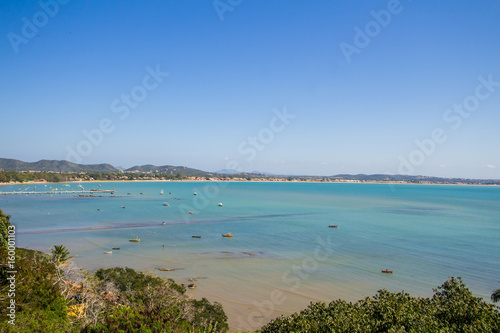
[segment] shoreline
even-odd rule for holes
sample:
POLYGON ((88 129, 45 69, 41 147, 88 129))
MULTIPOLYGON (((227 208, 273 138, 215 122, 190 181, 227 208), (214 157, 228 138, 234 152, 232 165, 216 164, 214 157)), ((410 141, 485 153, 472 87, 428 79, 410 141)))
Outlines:
POLYGON ((286 180, 267 180, 263 179, 249 180, 229 180, 225 179, 211 180, 198 180, 194 179, 178 180, 163 180, 159 179, 151 180, 91 180, 77 181, 55 182, 46 182, 36 181, 20 182, 0 183, 0 186, 38 185, 59 184, 102 183, 126 183, 139 182, 137 183, 156 182, 160 183, 169 182, 203 183, 223 183, 227 182, 236 183, 309 183, 340 184, 374 184, 397 185, 442 185, 446 186, 450 185, 463 186, 490 186, 488 187, 500 186, 500 184, 489 184, 479 183, 475 184, 465 183, 456 183, 426 182, 418 183, 402 181, 369 181, 347 180, 333 181, 311 180, 299 180, 299 179, 290 181, 286 180))

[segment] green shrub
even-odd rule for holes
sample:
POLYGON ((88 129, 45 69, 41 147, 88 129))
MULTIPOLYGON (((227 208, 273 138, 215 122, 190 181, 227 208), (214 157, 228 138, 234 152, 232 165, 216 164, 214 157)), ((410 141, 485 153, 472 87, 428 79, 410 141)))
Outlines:
POLYGON ((10 222, 10 215, 5 215, 3 211, 0 208, 0 246, 3 247, 7 247, 7 243, 9 227, 13 226, 10 222))
POLYGON ((497 308, 472 295, 460 278, 452 278, 435 290, 433 298, 415 298, 404 292, 392 293, 385 290, 380 290, 377 295, 359 301, 354 304, 339 300, 327 304, 323 303, 311 303, 307 309, 287 317, 281 316, 263 327, 261 332, 427 332, 500 332, 500 314, 497 308))

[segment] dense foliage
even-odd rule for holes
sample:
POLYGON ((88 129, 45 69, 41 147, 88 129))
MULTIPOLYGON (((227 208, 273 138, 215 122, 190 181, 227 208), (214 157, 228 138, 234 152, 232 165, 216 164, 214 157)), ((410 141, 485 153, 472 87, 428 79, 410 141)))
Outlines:
MULTIPOLYGON (((115 268, 98 271, 77 284, 69 281, 69 276, 62 275, 61 279, 60 269, 49 256, 38 251, 17 248, 16 253, 16 309, 15 326, 8 323, 7 308, 10 299, 6 297, 9 287, 8 270, 3 259, 0 271, 1 316, 0 331, 11 332, 156 332, 227 332, 227 317, 219 303, 211 303, 205 299, 198 301, 184 296, 185 288, 172 281, 137 272, 129 268, 115 268), (81 315, 69 315, 72 309, 77 309, 80 305, 82 309, 81 315)), ((5 258, 4 248, 2 251, 2 258, 5 258)))
POLYGON ((11 226, 10 220, 10 216, 9 215, 5 215, 3 211, 1 209, 0 212, 0 246, 5 247, 7 246, 8 232, 9 226, 11 226))
POLYGON ((494 291, 491 296, 491 300, 496 303, 500 301, 500 289, 498 289, 494 291))
POLYGON ((66 172, 119 172, 120 170, 108 164, 78 164, 63 160, 42 160, 35 162, 25 162, 13 159, 0 158, 0 169, 15 171, 43 171, 66 172))
POLYGON ((66 179, 71 179, 67 176, 74 177, 74 175, 60 173, 48 172, 26 172, 10 171, 6 171, 0 170, 0 183, 19 182, 24 182, 44 180, 48 182, 60 182, 66 179))
POLYGON ((282 316, 274 320, 262 328, 262 332, 388 332, 500 332, 500 314, 495 307, 472 295, 460 278, 452 278, 435 290, 433 298, 415 298, 404 292, 394 293, 383 290, 373 297, 368 297, 353 304, 340 300, 334 301, 329 304, 321 303, 311 303, 307 309, 287 317, 282 316))
POLYGON ((9 171, 0 170, 0 183, 44 181, 58 183, 56 182, 99 180, 105 181, 126 180, 178 180, 187 179, 187 176, 180 172, 173 174, 155 174, 133 173, 128 172, 126 173, 110 173, 94 172, 76 173, 42 172, 31 172, 9 171))
POLYGON ((186 289, 182 286, 178 285, 171 279, 165 280, 158 277, 137 272, 129 268, 99 269, 95 275, 103 292, 110 283, 116 288, 113 297, 108 298, 108 303, 113 304, 104 311, 101 322, 94 326, 86 328, 86 332, 131 332, 146 328, 152 332, 162 332, 170 329, 181 332, 194 331, 202 331, 209 326, 213 332, 226 331, 228 327, 227 318, 221 305, 217 303, 211 303, 204 298, 200 301, 182 297, 186 289))

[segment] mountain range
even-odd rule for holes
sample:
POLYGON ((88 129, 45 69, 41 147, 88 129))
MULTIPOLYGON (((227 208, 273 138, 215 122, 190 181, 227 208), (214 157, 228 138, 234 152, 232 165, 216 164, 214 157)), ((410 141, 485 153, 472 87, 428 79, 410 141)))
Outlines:
POLYGON ((0 170, 13 171, 42 171, 65 172, 96 172, 107 173, 120 172, 120 170, 109 164, 92 164, 88 165, 78 164, 63 160, 41 160, 37 162, 25 162, 13 159, 0 158, 0 170))
POLYGON ((109 164, 78 164, 63 160, 41 160, 37 162, 25 162, 13 159, 0 158, 0 170, 13 171, 41 171, 64 172, 89 172, 110 173, 131 172, 150 173, 173 174, 181 173, 186 176, 206 177, 214 175, 213 174, 205 171, 184 167, 186 166, 172 166, 166 165, 162 166, 148 165, 136 166, 123 170, 115 167, 109 164))

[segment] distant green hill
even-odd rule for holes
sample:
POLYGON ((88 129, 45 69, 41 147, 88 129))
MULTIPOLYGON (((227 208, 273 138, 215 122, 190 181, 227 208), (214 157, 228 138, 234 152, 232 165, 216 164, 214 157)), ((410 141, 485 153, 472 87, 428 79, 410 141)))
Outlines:
POLYGON ((189 168, 184 166, 169 166, 171 165, 158 166, 147 164, 149 165, 135 166, 125 170, 127 172, 139 172, 143 173, 166 174, 175 175, 179 173, 185 176, 190 177, 209 177, 214 175, 214 174, 204 171, 196 169, 189 168))
POLYGON ((363 174, 352 175, 348 174, 339 174, 328 178, 349 180, 374 181, 397 181, 416 182, 453 183, 479 183, 477 182, 486 183, 498 183, 498 180, 479 179, 457 178, 447 178, 427 176, 417 175, 414 176, 410 175, 398 175, 376 174, 369 175, 363 174))
MULTIPOLYGON (((13 159, 0 158, 0 170, 11 171, 42 171, 65 172, 88 172, 111 173, 119 173, 123 171, 109 164, 91 164, 87 165, 83 164, 78 164, 62 160, 41 160, 37 162, 25 162, 13 159)), ((186 167, 184 166, 169 166, 171 165, 157 166, 149 164, 148 165, 136 166, 123 170, 127 172, 148 173, 177 175, 179 173, 187 177, 209 177, 214 175, 214 174, 200 170, 186 167)))
POLYGON ((43 171, 66 172, 92 172, 111 173, 120 172, 120 170, 109 164, 94 164, 90 165, 78 164, 67 161, 53 160, 41 160, 37 162, 25 162, 13 159, 0 158, 0 169, 8 171, 43 171))

